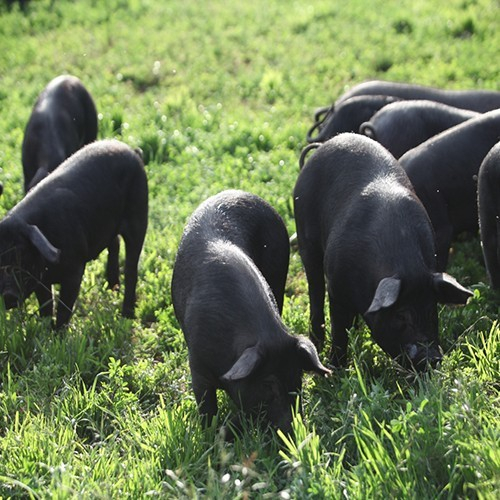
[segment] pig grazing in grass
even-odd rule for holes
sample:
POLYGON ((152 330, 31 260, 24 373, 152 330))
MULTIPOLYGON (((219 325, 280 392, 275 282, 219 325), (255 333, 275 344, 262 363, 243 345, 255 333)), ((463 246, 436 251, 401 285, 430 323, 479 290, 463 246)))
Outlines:
POLYGON ((323 142, 336 135, 343 132, 358 132, 360 125, 368 120, 377 112, 382 109, 390 103, 396 102, 400 99, 389 96, 383 95, 371 95, 367 96, 356 96, 341 103, 337 106, 331 107, 326 111, 319 111, 316 122, 308 132, 307 137, 307 142, 323 142), (312 135, 315 130, 318 131, 316 136, 312 135))
POLYGON ((325 317, 324 313, 325 281, 328 289, 333 339, 331 362, 337 366, 346 363, 348 332, 357 313, 363 316, 376 342, 392 357, 410 361, 415 368, 422 369, 441 358, 438 340, 438 323, 437 302, 464 303, 472 294, 447 274, 436 272, 435 244, 432 226, 424 208, 416 196, 405 173, 391 154, 377 142, 359 134, 341 134, 319 146, 301 170, 294 191, 294 200, 299 250, 305 267, 309 288, 312 337, 319 350, 323 347, 325 317))
POLYGON ((82 83, 77 77, 69 75, 61 75, 51 81, 39 96, 33 108, 30 118, 26 127, 22 147, 22 160, 24 176, 24 187, 25 193, 39 182, 63 162, 67 158, 83 146, 97 139, 98 124, 96 110, 92 97, 82 83))
POLYGON ((478 235, 477 178, 481 163, 490 150, 500 139, 500 109, 479 115, 440 133, 404 154, 399 160, 411 182, 417 195, 426 209, 436 234, 438 271, 446 270, 451 243, 458 234, 465 232, 478 235))
POLYGON ((451 90, 407 83, 375 80, 362 83, 354 86, 339 97, 332 106, 320 108, 315 114, 315 123, 309 131, 307 137, 308 142, 322 142, 341 132, 358 132, 360 125, 371 118, 378 110, 383 109, 384 99, 388 102, 402 100, 427 100, 445 104, 459 108, 479 112, 485 112, 500 108, 500 92, 488 90, 451 90), (312 133, 317 130, 317 135, 313 138, 312 133), (380 105, 374 107, 376 103, 380 105))
POLYGON ((61 327, 69 321, 79 290, 86 263, 96 258, 106 247, 109 251, 107 278, 110 287, 116 286, 119 280, 118 257, 119 244, 118 235, 123 237, 126 249, 125 272, 125 293, 123 305, 123 316, 132 317, 134 312, 138 262, 146 232, 148 211, 148 188, 143 162, 137 153, 121 142, 114 140, 98 141, 84 147, 64 162, 62 166, 32 189, 0 222, 0 292, 7 308, 17 307, 34 291, 38 299, 42 316, 51 316, 53 311, 52 284, 61 284, 57 310, 56 327, 61 327))
POLYGON ((399 99, 412 100, 420 99, 433 101, 461 108, 479 112, 485 112, 500 108, 500 91, 468 89, 463 90, 445 89, 410 83, 388 81, 374 80, 358 84, 348 90, 337 99, 336 105, 355 96, 368 95, 384 95, 398 97, 399 99))
POLYGON ((189 220, 183 234, 174 266, 172 282, 172 298, 175 312, 187 342, 194 394, 205 422, 209 423, 217 412, 216 389, 224 389, 244 413, 263 415, 267 422, 287 432, 291 431, 292 409, 296 395, 300 389, 303 370, 325 375, 330 371, 320 363, 315 346, 306 338, 290 335, 280 317, 278 304, 282 304, 283 290, 288 267, 289 251, 288 235, 281 217, 269 204, 257 196, 239 190, 228 190, 211 197, 199 206, 189 220))
POLYGON ((406 152, 441 132, 472 118, 479 116, 479 113, 427 100, 411 100, 391 103, 375 113, 368 121, 360 125, 359 132, 376 140, 385 147, 397 158, 401 157, 406 152))
POLYGON ((481 240, 484 258, 487 271, 491 286, 496 289, 500 289, 500 141, 491 149, 483 161, 480 167, 478 177, 478 205, 481 240))

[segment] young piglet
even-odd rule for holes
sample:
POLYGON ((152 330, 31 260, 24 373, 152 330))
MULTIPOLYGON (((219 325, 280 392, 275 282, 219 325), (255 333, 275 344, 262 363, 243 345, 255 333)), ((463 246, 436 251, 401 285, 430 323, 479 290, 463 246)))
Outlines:
POLYGON ((118 235, 123 235, 126 249, 123 315, 132 317, 134 312, 138 262, 146 231, 148 210, 148 188, 143 162, 139 155, 125 144, 115 140, 96 141, 81 149, 64 162, 62 166, 32 189, 0 222, 0 292, 7 308, 17 307, 34 291, 38 299, 42 316, 51 316, 53 311, 52 284, 61 284, 57 312, 56 327, 61 327, 69 321, 79 290, 86 263, 96 258, 105 248, 109 249, 107 279, 111 288, 119 282, 118 255, 119 246, 118 235))
POLYGON ((291 431, 292 407, 296 393, 301 389, 301 377, 304 370, 326 375, 330 371, 322 365, 313 344, 306 338, 289 335, 280 317, 277 299, 282 304, 283 290, 288 267, 289 247, 287 232, 281 218, 271 206, 259 197, 242 191, 228 190, 210 198, 199 206, 188 222, 181 240, 173 271, 172 286, 172 297, 175 313, 187 341, 194 394, 205 422, 209 424, 217 412, 216 389, 224 389, 240 409, 249 414, 263 414, 268 422, 286 432, 291 431))
POLYGON ((479 170, 478 179, 478 205, 481 240, 484 258, 487 271, 491 286, 496 289, 500 289, 500 141, 492 148, 483 161, 479 170))
POLYGON ((325 276, 328 289, 333 338, 332 363, 337 366, 346 363, 347 347, 347 332, 357 314, 362 314, 377 343, 392 357, 410 361, 419 370, 439 360, 437 302, 464 303, 471 294, 447 274, 437 273, 433 230, 425 209, 417 198, 405 173, 391 154, 375 141, 357 134, 341 134, 319 146, 301 171, 294 190, 294 200, 299 250, 305 267, 309 288, 312 338, 320 350, 324 341, 324 322, 325 276))
POLYGON ((25 193, 38 183, 72 154, 83 146, 96 140, 98 127, 96 108, 90 94, 78 78, 70 75, 62 75, 53 79, 42 92, 37 99, 26 127, 22 147, 22 160, 24 176, 24 187, 25 193))

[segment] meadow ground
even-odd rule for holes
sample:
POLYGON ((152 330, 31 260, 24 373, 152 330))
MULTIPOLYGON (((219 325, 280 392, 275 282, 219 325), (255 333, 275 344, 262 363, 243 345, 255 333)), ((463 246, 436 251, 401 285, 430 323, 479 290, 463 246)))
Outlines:
MULTIPOLYGON (((79 76, 94 97, 99 113, 100 138, 115 137, 144 151, 150 191, 149 229, 141 260, 136 321, 119 316, 122 294, 106 290, 104 275, 105 255, 88 265, 74 316, 67 330, 55 334, 38 316, 34 297, 21 310, 0 311, 0 497, 69 498, 168 497, 273 498, 497 498, 500 490, 500 330, 497 322, 500 298, 488 289, 478 239, 465 239, 455 243, 449 272, 474 291, 474 298, 463 308, 440 307, 441 342, 446 353, 442 366, 419 378, 399 368, 373 344, 362 322, 350 337, 350 365, 324 381, 305 375, 304 414, 295 418, 293 438, 257 430, 251 424, 233 444, 223 443, 216 426, 203 433, 190 385, 186 346, 171 306, 170 279, 178 242, 187 217, 202 200, 226 188, 241 188, 262 196, 280 212, 291 235, 295 231, 291 195, 298 171, 298 158, 316 107, 328 105, 348 87, 371 78, 406 81, 452 88, 481 88, 499 90, 498 48, 500 44, 497 0, 452 0, 438 5, 430 0, 352 0, 348 2, 255 0, 251 2, 123 0, 32 0, 26 13, 0 5, 0 175, 5 188, 0 203, 2 217, 22 196, 21 145, 25 126, 37 95, 50 79, 63 72, 79 76)), ((307 285, 299 256, 292 252, 283 319, 293 333, 308 334, 307 285)), ((221 393, 220 424, 226 420, 232 406, 221 393)))

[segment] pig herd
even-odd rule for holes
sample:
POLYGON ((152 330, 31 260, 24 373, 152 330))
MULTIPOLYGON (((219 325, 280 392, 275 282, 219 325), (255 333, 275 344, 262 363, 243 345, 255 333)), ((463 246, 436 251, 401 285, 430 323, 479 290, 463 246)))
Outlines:
MULTIPOLYGON (((290 334, 281 318, 290 252, 289 238, 282 218, 271 205, 257 195, 230 189, 208 198, 193 212, 183 232, 173 270, 171 289, 173 307, 187 343, 194 395, 206 424, 217 414, 217 389, 224 389, 243 413, 262 416, 262 422, 291 432, 292 412, 305 370, 324 376, 332 373, 319 359, 325 340, 325 297, 328 292, 331 335, 330 367, 340 367, 346 363, 349 330, 357 316, 362 316, 379 346, 401 364, 421 370, 440 361, 437 303, 464 304, 472 294, 445 271, 452 239, 461 232, 480 233, 490 286, 500 289, 500 91, 452 91, 394 82, 370 81, 353 87, 330 106, 318 110, 299 161, 300 169, 293 194, 298 246, 307 276, 310 304, 311 339, 290 334)), ((98 121, 94 102, 78 77, 61 75, 50 82, 37 99, 25 130, 22 152, 25 197, 0 221, 0 290, 6 309, 18 306, 32 293, 36 293, 40 316, 55 317, 54 327, 61 328, 69 322, 87 263, 108 248, 106 278, 110 289, 119 286, 119 236, 124 240, 125 254, 123 316, 134 317, 139 260, 148 223, 148 185, 141 153, 116 140, 97 140, 98 121), (60 284, 59 296, 54 301, 52 286, 60 284)))

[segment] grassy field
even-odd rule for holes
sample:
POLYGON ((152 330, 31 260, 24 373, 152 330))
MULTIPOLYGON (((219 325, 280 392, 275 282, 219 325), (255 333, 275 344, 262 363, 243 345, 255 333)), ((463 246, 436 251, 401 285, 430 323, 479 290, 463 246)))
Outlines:
MULTIPOLYGON (((269 0, 238 1, 150 0, 32 0, 26 14, 0 6, 0 180, 5 184, 0 203, 1 217, 22 197, 21 145, 25 126, 38 93, 56 74, 69 73, 79 76, 94 97, 100 116, 100 137, 115 137, 144 150, 150 190, 149 228, 140 265, 137 320, 125 320, 119 316, 122 295, 105 290, 104 256, 88 265, 76 310, 68 329, 55 333, 38 316, 34 296, 21 310, 0 311, 0 498, 142 498, 146 497, 279 498, 495 498, 500 494, 500 297, 488 289, 478 240, 460 241, 455 246, 449 271, 476 293, 465 308, 440 308, 441 341, 447 355, 439 368, 419 377, 403 371, 373 344, 363 324, 350 336, 350 365, 324 381, 305 376, 304 415, 295 417, 293 438, 248 427, 232 445, 222 441, 217 426, 202 432, 191 388, 186 346, 171 307, 170 280, 177 246, 187 217, 202 200, 226 188, 242 188, 264 197, 282 214, 290 234, 295 231, 291 195, 298 171, 298 160, 315 108, 329 104, 348 87, 370 78, 407 81, 452 88, 480 88, 500 90, 498 0, 453 0, 438 4, 430 0, 287 1, 269 0)), ((292 253, 283 316, 292 333, 308 334, 307 286, 299 255, 292 253)), ((221 393, 220 424, 226 420, 232 406, 221 393)))

